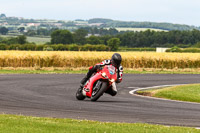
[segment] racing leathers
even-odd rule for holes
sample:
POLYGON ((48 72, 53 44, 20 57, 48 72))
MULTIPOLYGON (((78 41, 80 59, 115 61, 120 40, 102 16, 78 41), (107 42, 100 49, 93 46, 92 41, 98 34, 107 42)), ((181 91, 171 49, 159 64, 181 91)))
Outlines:
MULTIPOLYGON (((112 65, 112 61, 110 60, 106 60, 102 61, 102 62, 90 67, 88 72, 85 77, 81 80, 82 88, 83 86, 86 82, 91 77, 93 73, 98 72, 96 71, 100 70, 100 68, 105 66, 106 65, 112 65)), ((117 71, 117 78, 116 83, 120 83, 122 80, 123 68, 121 65, 118 67, 116 67, 117 71)), ((117 93, 117 89, 115 83, 115 81, 112 85, 106 92, 107 93, 113 96, 115 96, 117 93)))

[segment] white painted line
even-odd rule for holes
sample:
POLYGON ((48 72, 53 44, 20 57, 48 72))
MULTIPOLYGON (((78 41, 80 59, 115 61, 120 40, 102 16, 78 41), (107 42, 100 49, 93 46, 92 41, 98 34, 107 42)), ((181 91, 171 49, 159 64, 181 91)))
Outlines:
POLYGON ((127 87, 129 88, 136 89, 140 87, 138 87, 127 87))
POLYGON ((138 88, 134 90, 130 91, 129 90, 129 94, 134 95, 139 97, 148 98, 159 100, 167 101, 171 101, 181 103, 187 103, 200 105, 200 103, 191 102, 183 101, 173 100, 161 98, 153 97, 149 96, 145 96, 136 94, 137 91, 144 90, 153 89, 157 88, 161 88, 174 86, 183 85, 187 85, 185 84, 174 84, 170 85, 165 85, 155 86, 142 88, 138 88))
MULTIPOLYGON (((165 85, 155 86, 142 88, 137 87, 133 87, 133 88, 137 88, 129 92, 130 94, 134 94, 138 91, 141 90, 145 90, 159 88, 168 87, 173 86, 184 85, 186 84, 175 84, 171 85, 165 85)), ((130 88, 132 87, 127 87, 130 88)))

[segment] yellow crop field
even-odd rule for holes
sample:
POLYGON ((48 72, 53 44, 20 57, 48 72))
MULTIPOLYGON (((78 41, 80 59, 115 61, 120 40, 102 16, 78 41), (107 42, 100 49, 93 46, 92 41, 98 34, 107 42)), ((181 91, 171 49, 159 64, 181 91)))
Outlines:
MULTIPOLYGON (((73 68, 84 67, 88 67, 100 62, 106 59, 110 59, 112 55, 114 52, 81 52, 59 51, 0 51, 0 67, 40 67, 38 68, 47 67, 69 67, 73 68)), ((123 59, 122 64, 124 68, 164 68, 168 69, 179 68, 200 68, 200 53, 166 53, 144 52, 119 52, 122 56, 123 59)))

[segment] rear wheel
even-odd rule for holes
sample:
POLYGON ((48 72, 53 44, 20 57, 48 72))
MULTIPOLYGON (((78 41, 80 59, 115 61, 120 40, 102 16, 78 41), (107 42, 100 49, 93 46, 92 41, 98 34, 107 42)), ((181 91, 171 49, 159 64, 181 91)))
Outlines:
POLYGON ((79 100, 84 100, 86 98, 82 93, 82 88, 79 88, 76 93, 76 98, 79 100))
POLYGON ((101 82, 101 88, 100 86, 97 90, 93 90, 91 98, 91 101, 95 101, 99 99, 103 94, 106 90, 108 86, 107 83, 108 82, 97 81, 100 82, 101 82))

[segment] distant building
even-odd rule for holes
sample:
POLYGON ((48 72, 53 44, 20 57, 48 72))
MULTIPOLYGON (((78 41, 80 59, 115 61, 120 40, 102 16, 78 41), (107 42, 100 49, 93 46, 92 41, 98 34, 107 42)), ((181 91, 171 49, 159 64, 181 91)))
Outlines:
POLYGON ((40 23, 27 23, 27 26, 31 27, 32 26, 40 26, 40 23))
POLYGON ((62 26, 62 23, 54 23, 53 25, 60 27, 62 26))
POLYGON ((165 48, 157 47, 156 50, 156 52, 161 52, 159 53, 167 52, 165 51, 171 48, 165 48))
POLYGON ((4 23, 0 23, 1 26, 5 26, 9 24, 6 22, 2 22, 4 23))
POLYGON ((87 38, 91 36, 97 36, 97 37, 101 35, 99 34, 89 34, 85 37, 87 38))
POLYGON ((77 26, 84 26, 89 24, 84 23, 80 23, 78 24, 74 24, 77 26))
POLYGON ((18 26, 21 26, 22 27, 27 25, 24 23, 22 23, 18 26))

